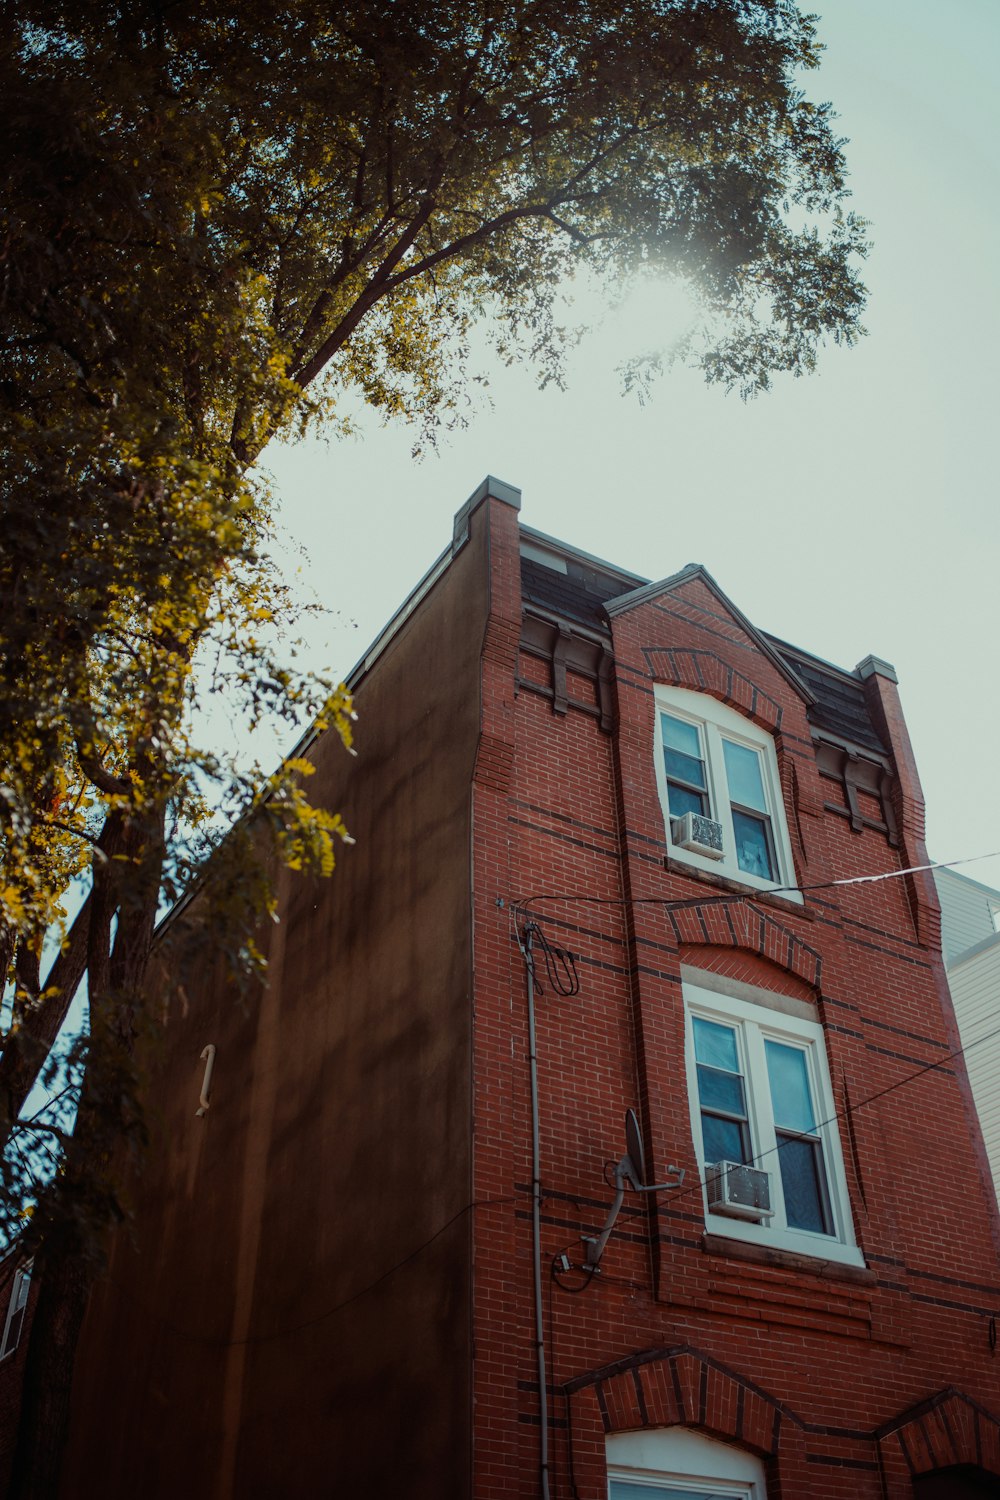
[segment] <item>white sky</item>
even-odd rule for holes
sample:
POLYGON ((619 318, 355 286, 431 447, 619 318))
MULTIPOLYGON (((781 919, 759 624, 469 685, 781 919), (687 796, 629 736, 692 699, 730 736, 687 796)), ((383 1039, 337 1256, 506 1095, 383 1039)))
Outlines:
MULTIPOLYGON (((268 455, 290 536, 304 548, 303 577, 339 615, 318 651, 336 671, 346 673, 450 537, 453 513, 488 472, 523 489, 522 521, 651 579, 668 576, 690 561, 702 562, 753 623, 849 669, 871 652, 895 664, 924 787, 932 858, 953 859, 1000 850, 996 757, 1000 716, 995 689, 1000 561, 994 454, 997 406, 998 109, 993 67, 1000 45, 1000 5, 994 0, 827 1, 819 31, 828 48, 823 67, 806 81, 811 96, 833 99, 845 135, 856 209, 871 221, 869 337, 852 351, 827 349, 817 376, 782 383, 748 406, 681 368, 665 377, 644 409, 623 395, 611 366, 645 326, 677 320, 677 307, 650 302, 589 340, 574 359, 568 392, 538 392, 529 373, 489 369, 492 402, 423 462, 413 463, 411 430, 367 420, 360 438, 272 450, 268 455)), ((1000 858, 962 867, 976 880, 1000 886, 1000 858)))

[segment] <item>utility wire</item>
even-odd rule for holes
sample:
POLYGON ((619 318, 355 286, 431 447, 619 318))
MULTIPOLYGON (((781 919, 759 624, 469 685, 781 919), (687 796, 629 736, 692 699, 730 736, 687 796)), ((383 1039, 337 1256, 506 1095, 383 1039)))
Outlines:
MULTIPOLYGON (((922 1067, 851 1105, 834 1113, 816 1125, 813 1136, 838 1120, 844 1120, 886 1096, 911 1084, 930 1072, 956 1059, 975 1047, 1000 1035, 1000 1025, 944 1057, 922 1067)), ((584 1292, 597 1278, 593 1275, 597 1268, 588 1266, 572 1267, 574 1271, 587 1273, 585 1281, 577 1286, 567 1286, 561 1278, 564 1273, 556 1268, 559 1257, 576 1246, 578 1240, 572 1240, 553 1255, 551 1275, 562 1291, 574 1294, 584 1292)), ((811 1138, 806 1132, 789 1135, 774 1147, 760 1153, 741 1165, 755 1166, 797 1140, 811 1138)), ((668 1201, 669 1207, 686 1197, 699 1192, 719 1174, 711 1174, 673 1192, 668 1201)), ((608 1163, 604 1163, 605 1181, 608 1163)))
MULTIPOLYGON (((541 901, 576 901, 603 906, 659 905, 666 909, 680 909, 693 906, 752 900, 755 894, 752 890, 747 892, 680 899, 662 897, 626 898, 598 897, 576 892, 541 893, 524 900, 512 900, 512 909, 529 915, 534 904, 541 901)), ((762 893, 768 895, 802 894, 844 886, 881 882, 902 877, 909 874, 951 868, 1000 856, 1000 850, 948 861, 931 862, 891 871, 837 879, 805 885, 768 886, 762 893)))
MULTIPOLYGON (((817 1124, 812 1134, 817 1134, 826 1127, 840 1120, 844 1120, 882 1098, 911 1084, 927 1074, 949 1063, 976 1047, 1000 1035, 1000 1025, 991 1031, 977 1038, 944 1057, 923 1066, 911 1073, 851 1105, 839 1110, 817 1124)), ((809 1133, 791 1134, 783 1141, 754 1157, 742 1165, 754 1166, 780 1151, 787 1144, 811 1137, 809 1133)), ((671 1204, 702 1189, 713 1177, 700 1179, 676 1192, 669 1200, 671 1204)))
MULTIPOLYGON (((712 897, 698 897, 679 900, 655 897, 629 900, 588 896, 584 894, 567 892, 535 895, 524 902, 512 902, 513 910, 529 915, 532 905, 538 901, 573 900, 596 905, 660 905, 666 910, 725 902, 753 900, 752 894, 729 894, 712 897)), ((845 1120, 879 1100, 953 1061, 982 1044, 1000 1035, 1000 1026, 942 1057, 924 1065, 854 1104, 838 1110, 815 1126, 815 1134, 839 1120, 845 1120)), ((768 894, 802 893, 839 886, 880 882, 909 874, 953 867, 1000 856, 999 851, 949 861, 933 862, 882 873, 837 879, 805 886, 771 887, 768 894)), ((809 1137, 801 1133, 788 1136, 774 1147, 753 1157, 746 1165, 754 1166, 780 1151, 785 1145, 809 1137)), ((714 1178, 702 1178, 673 1193, 669 1201, 670 1205, 701 1190, 714 1178)), ((592 1277, 579 1288, 568 1288, 559 1280, 553 1263, 553 1277, 564 1291, 582 1291, 592 1277)), ((541 941, 543 936, 536 924, 532 924, 541 941)))
POLYGON ((533 952, 527 941, 530 936, 534 938, 544 958, 548 986, 555 993, 565 998, 575 997, 580 992, 580 981, 573 953, 552 944, 537 923, 530 922, 525 925, 523 932, 517 934, 518 944, 525 962, 531 973, 536 993, 540 995, 544 993, 533 952))

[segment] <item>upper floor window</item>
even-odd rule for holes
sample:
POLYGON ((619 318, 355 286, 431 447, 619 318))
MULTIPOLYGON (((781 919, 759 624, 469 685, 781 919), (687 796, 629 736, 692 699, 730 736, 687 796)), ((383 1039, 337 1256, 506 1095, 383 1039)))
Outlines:
MULTIPOLYGON (((688 1080, 694 1140, 705 1194, 706 1225, 713 1233, 854 1264, 864 1263, 855 1245, 835 1108, 821 1025, 786 1008, 779 1010, 684 983, 688 1022, 688 1080)), ((783 998, 783 1008, 797 1004, 783 998)))
MULTIPOLYGON (((794 885, 794 875, 773 741, 754 724, 714 698, 683 689, 656 688, 657 738, 656 770, 670 853, 695 867, 719 872, 757 888, 794 885)), ((802 899, 794 891, 790 899, 802 899)))

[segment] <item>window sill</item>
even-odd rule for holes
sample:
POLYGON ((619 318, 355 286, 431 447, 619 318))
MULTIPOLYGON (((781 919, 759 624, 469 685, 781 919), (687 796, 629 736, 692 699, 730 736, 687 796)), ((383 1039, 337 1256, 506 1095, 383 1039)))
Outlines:
POLYGON ((799 916, 811 921, 815 919, 815 912, 801 901, 792 900, 767 890, 746 884, 730 877, 703 870, 668 853, 664 858, 664 868, 671 873, 687 876, 701 883, 757 901, 791 915, 799 916))
POLYGON ((706 1231, 701 1239, 704 1253, 797 1271, 828 1279, 846 1281, 857 1285, 872 1286, 877 1284, 877 1275, 865 1266, 851 1265, 837 1260, 775 1248, 706 1231))

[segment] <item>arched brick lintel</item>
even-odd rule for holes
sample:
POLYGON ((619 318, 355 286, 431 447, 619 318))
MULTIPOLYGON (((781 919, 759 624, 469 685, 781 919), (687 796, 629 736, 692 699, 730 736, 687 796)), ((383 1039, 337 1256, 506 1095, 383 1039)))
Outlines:
POLYGON ((586 1392, 595 1396, 605 1434, 648 1427, 686 1426, 744 1447, 764 1458, 771 1458, 777 1453, 783 1419, 801 1427, 799 1419, 766 1391, 699 1350, 685 1345, 645 1350, 566 1383, 565 1391, 571 1398, 586 1392))
POLYGON ((927 1400, 905 1411, 876 1431, 884 1471, 906 1473, 911 1477, 958 1465, 970 1465, 1000 1478, 1000 1418, 979 1403, 953 1387, 948 1387, 927 1400))
POLYGON ((713 696, 747 717, 773 736, 779 735, 783 710, 776 701, 713 652, 646 647, 643 653, 650 676, 663 684, 713 696))
POLYGON ((804 943, 791 931, 750 901, 728 901, 667 911, 678 947, 704 947, 740 949, 794 974, 814 991, 819 992, 821 981, 821 959, 818 952, 804 943))

